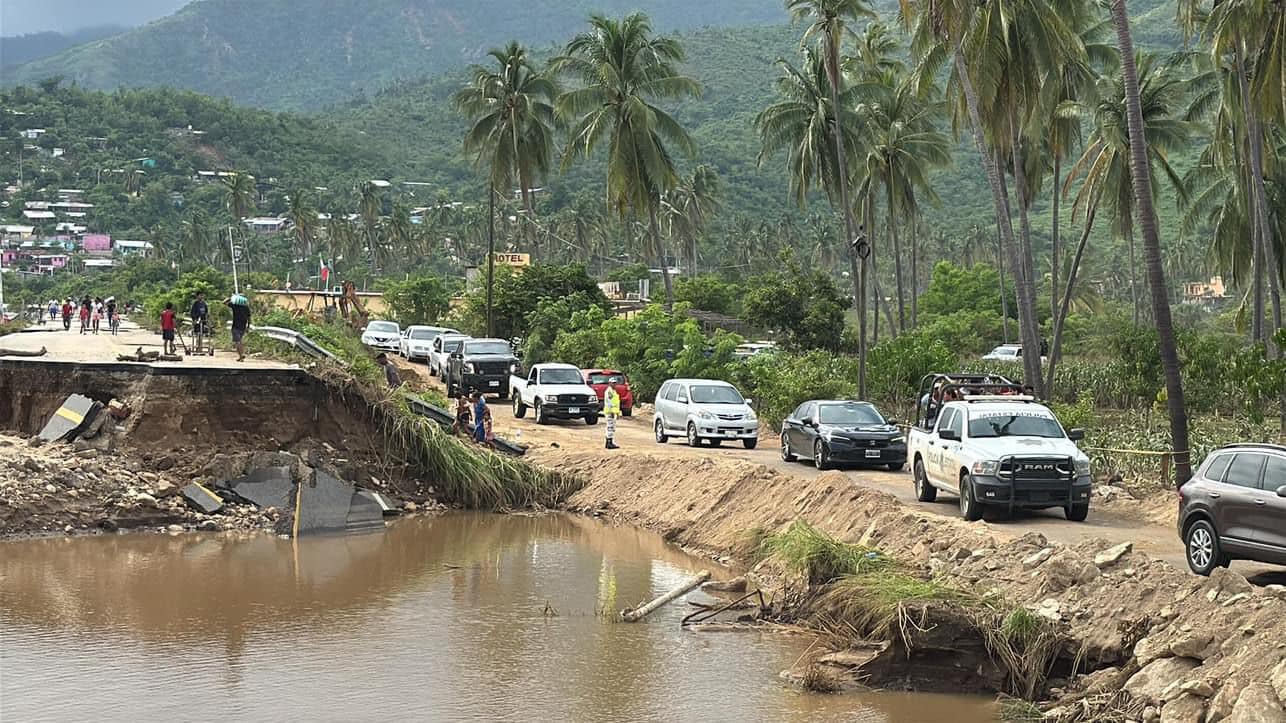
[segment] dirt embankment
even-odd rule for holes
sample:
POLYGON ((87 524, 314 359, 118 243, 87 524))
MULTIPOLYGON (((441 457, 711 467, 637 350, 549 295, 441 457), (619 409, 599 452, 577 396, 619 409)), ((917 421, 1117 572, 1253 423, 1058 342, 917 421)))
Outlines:
POLYGON ((868 544, 950 586, 984 596, 999 596, 1056 623, 1064 648, 1060 658, 1077 663, 1079 673, 1057 671, 1035 697, 1048 700, 1051 720, 1107 720, 1120 711, 1135 711, 1141 720, 1182 721, 1286 721, 1286 603, 1281 586, 1255 588, 1239 575, 1222 570, 1206 580, 1122 546, 1092 540, 1071 547, 1049 542, 1038 533, 1017 537, 999 534, 993 527, 919 514, 886 494, 857 485, 842 474, 829 473, 810 479, 783 474, 759 465, 719 460, 672 459, 643 454, 569 453, 548 449, 533 451, 536 460, 582 476, 588 484, 567 502, 570 509, 607 516, 657 530, 674 542, 724 555, 735 555, 750 530, 778 531, 798 518, 845 542, 868 544))
POLYGON ((272 527, 277 514, 234 504, 214 516, 187 507, 177 491, 192 481, 210 483, 229 478, 222 471, 228 458, 283 451, 307 460, 323 460, 341 478, 368 488, 389 491, 399 498, 424 502, 429 490, 402 463, 394 461, 382 450, 367 405, 304 373, 281 370, 154 370, 75 365, 0 362, 0 536, 75 533, 131 528, 234 529, 272 527), (121 399, 131 410, 128 418, 104 426, 100 435, 91 440, 36 446, 29 440, 72 393, 84 394, 102 403, 121 399))

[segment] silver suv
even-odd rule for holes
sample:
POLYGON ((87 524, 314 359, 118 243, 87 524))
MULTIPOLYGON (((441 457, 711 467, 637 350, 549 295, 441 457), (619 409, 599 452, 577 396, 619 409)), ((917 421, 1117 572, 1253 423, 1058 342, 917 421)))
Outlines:
POLYGON ((744 399, 734 386, 724 381, 695 379, 673 379, 664 383, 655 397, 654 427, 656 442, 663 444, 672 436, 684 436, 691 447, 698 447, 705 441, 716 447, 724 440, 740 440, 746 449, 753 449, 757 446, 759 423, 756 415, 750 406, 750 400, 744 399))

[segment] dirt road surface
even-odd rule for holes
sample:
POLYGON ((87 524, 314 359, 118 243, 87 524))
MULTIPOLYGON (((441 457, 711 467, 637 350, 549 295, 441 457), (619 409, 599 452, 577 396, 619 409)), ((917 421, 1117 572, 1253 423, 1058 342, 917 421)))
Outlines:
MULTIPOLYGON (((1066 520, 1061 509, 1017 512, 1011 517, 989 513, 981 524, 1000 536, 1015 538, 1034 530, 1054 541, 1070 545, 1096 538, 1116 543, 1130 541, 1135 549, 1185 569, 1184 548, 1175 531, 1173 513, 1166 498, 1149 502, 1134 500, 1094 505, 1086 522, 1076 523, 1066 520)), ((618 420, 616 442, 622 448, 609 454, 620 455, 622 464, 630 464, 635 453, 706 459, 732 459, 756 463, 786 474, 812 479, 821 474, 809 461, 783 462, 775 437, 763 437, 755 450, 745 450, 740 443, 727 443, 717 448, 689 448, 684 440, 671 438, 665 446, 656 444, 651 426, 650 408, 638 409, 635 416, 618 420)), ((568 453, 602 450, 605 444, 604 423, 589 427, 582 421, 552 421, 546 425, 535 425, 530 413, 522 420, 513 418, 510 402, 491 398, 494 430, 498 436, 540 450, 541 462, 556 461, 557 450, 568 453)), ((841 470, 853 484, 884 491, 919 512, 958 518, 957 499, 945 494, 932 504, 916 500, 910 473, 863 469, 841 470)), ((1286 584, 1286 571, 1275 567, 1236 561, 1231 568, 1259 584, 1286 584)), ((426 366, 399 360, 405 371, 429 380, 426 366)), ((429 383, 444 392, 444 387, 434 378, 429 383)))
MULTIPOLYGON (((163 351, 163 342, 157 330, 143 327, 123 319, 118 335, 112 335, 105 326, 96 334, 80 334, 75 321, 70 331, 64 331, 60 323, 33 327, 35 330, 0 337, 0 348, 17 351, 39 351, 43 346, 48 353, 39 359, 43 361, 88 362, 117 362, 118 355, 134 353, 141 348, 144 352, 163 351)), ((237 362, 235 352, 217 349, 214 356, 185 356, 182 362, 149 362, 155 366, 175 366, 213 368, 288 368, 292 366, 274 360, 249 357, 243 362, 237 362)), ((25 357, 6 357, 0 354, 0 359, 21 359, 25 357)), ((181 344, 178 351, 183 354, 181 344)))

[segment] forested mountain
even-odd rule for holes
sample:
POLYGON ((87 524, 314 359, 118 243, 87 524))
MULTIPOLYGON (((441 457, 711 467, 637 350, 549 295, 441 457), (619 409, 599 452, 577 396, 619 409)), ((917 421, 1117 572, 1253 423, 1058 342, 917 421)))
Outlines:
POLYGON ((0 37, 0 68, 5 68, 54 55, 71 47, 116 35, 127 30, 124 26, 107 25, 81 29, 72 32, 62 33, 50 31, 11 36, 0 37))
POLYGON ((730 27, 782 21, 785 12, 776 0, 518 0, 200 0, 161 20, 108 39, 83 45, 5 73, 5 82, 34 82, 54 75, 94 89, 170 85, 272 109, 318 108, 364 92, 372 93, 396 80, 439 73, 478 60, 489 48, 512 39, 536 46, 562 41, 581 28, 589 12, 619 13, 645 8, 658 29, 668 31, 715 26, 730 27))

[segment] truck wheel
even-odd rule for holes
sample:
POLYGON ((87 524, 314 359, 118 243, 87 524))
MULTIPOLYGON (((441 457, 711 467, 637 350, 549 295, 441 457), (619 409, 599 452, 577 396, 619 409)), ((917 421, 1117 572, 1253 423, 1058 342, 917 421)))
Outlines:
POLYGON ((597 424, 598 420, 598 415, 592 414, 588 415, 584 418, 587 426, 593 426, 597 424))
POLYGON ((711 438, 706 441, 710 447, 720 447, 722 443, 722 440, 718 438, 711 438))
POLYGON ((521 419, 525 417, 527 409, 526 405, 522 401, 520 395, 514 395, 512 404, 513 416, 518 419, 521 419))
POLYGON ((784 462, 795 462, 797 459, 796 455, 792 451, 786 434, 783 432, 781 436, 781 457, 784 462))
POLYGON ((687 427, 687 442, 689 447, 700 447, 701 441, 694 423, 689 423, 687 427))
POLYGON ((829 456, 829 452, 822 440, 818 439, 814 445, 814 463, 816 468, 821 471, 832 469, 832 464, 829 456))
POLYGON ((930 483, 927 478, 922 459, 917 457, 914 463, 913 470, 913 476, 916 494, 918 501, 931 503, 936 501, 937 493, 937 488, 930 483))
POLYGON ((666 444, 668 440, 668 437, 665 433, 662 421, 659 418, 655 420, 654 426, 655 440, 658 444, 666 444))
POLYGON ((541 401, 537 398, 534 405, 534 420, 536 424, 541 425, 547 424, 548 420, 547 416, 543 408, 541 401))
POLYGON ((627 417, 632 417, 632 407, 622 407, 622 416, 627 417))
POLYGON ((1068 520, 1076 522, 1082 522, 1086 520, 1088 515, 1089 507, 1089 503, 1075 504, 1064 506, 1065 515, 1068 520))
POLYGON ((972 522, 982 519, 983 513, 983 508, 976 500, 971 474, 966 473, 961 476, 959 495, 959 500, 961 515, 964 520, 972 522))

